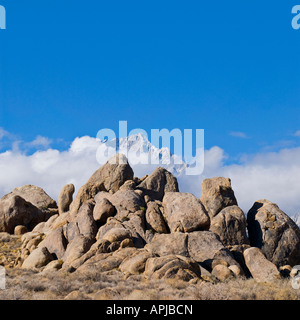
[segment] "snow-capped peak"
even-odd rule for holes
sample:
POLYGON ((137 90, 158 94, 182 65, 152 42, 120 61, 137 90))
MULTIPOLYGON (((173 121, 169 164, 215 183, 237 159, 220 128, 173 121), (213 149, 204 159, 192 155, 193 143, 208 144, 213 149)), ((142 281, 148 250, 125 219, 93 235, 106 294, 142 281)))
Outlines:
POLYGON ((137 133, 128 137, 118 138, 108 141, 102 141, 101 143, 107 147, 116 150, 117 153, 123 153, 127 155, 130 164, 135 165, 139 165, 146 164, 152 166, 152 165, 165 167, 169 171, 178 176, 187 168, 187 164, 183 161, 177 155, 173 155, 170 150, 166 147, 158 148, 151 144, 151 143, 145 135, 141 133, 137 133))

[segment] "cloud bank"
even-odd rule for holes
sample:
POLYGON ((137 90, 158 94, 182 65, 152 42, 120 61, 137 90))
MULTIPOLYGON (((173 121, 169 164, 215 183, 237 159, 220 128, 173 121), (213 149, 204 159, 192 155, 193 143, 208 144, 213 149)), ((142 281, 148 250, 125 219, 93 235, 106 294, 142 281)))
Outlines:
MULTIPOLYGON (((199 197, 201 196, 201 183, 204 178, 219 176, 231 177, 233 187, 239 204, 246 213, 256 200, 265 198, 278 204, 280 208, 291 216, 297 215, 300 211, 300 148, 283 149, 277 152, 266 152, 253 155, 243 155, 237 164, 226 164, 226 151, 216 146, 205 151, 205 170, 201 176, 182 176, 178 177, 181 192, 190 192, 199 197)), ((0 197, 9 192, 16 187, 28 184, 33 184, 41 187, 56 200, 62 187, 68 183, 73 183, 78 190, 100 166, 96 156, 100 140, 87 136, 74 139, 68 150, 60 151, 50 148, 50 139, 39 137, 30 145, 47 149, 38 150, 29 155, 17 148, 0 153, 0 197)), ((146 166, 132 167, 138 177, 150 173, 154 169, 146 166)))

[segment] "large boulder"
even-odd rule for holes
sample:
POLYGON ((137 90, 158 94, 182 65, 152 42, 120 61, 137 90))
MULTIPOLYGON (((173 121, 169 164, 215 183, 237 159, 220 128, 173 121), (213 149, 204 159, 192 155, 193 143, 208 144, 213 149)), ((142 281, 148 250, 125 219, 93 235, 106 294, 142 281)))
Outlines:
POLYGON ((119 154, 113 157, 93 174, 86 184, 81 187, 70 207, 70 209, 73 213, 77 212, 82 204, 86 201, 94 198, 96 194, 102 191, 114 193, 123 185, 125 181, 133 179, 133 171, 128 162, 127 158, 123 154, 119 154))
POLYGON ((144 194, 149 196, 153 200, 157 200, 162 201, 163 198, 166 192, 177 192, 179 191, 177 179, 168 171, 160 166, 150 175, 141 182, 137 187, 137 189, 142 190, 144 194))
POLYGON ((229 266, 232 265, 239 265, 239 263, 235 260, 230 252, 223 244, 220 239, 218 235, 210 231, 193 232, 188 235, 188 248, 189 256, 193 258, 196 261, 204 265, 210 269, 214 260, 223 260, 227 262, 229 266))
POLYGON ((25 260, 22 265, 22 267, 23 269, 40 268, 45 266, 50 262, 54 259, 53 258, 51 254, 49 253, 48 249, 44 247, 40 247, 33 251, 25 260))
POLYGON ((32 230, 35 226, 41 222, 46 221, 50 218, 53 213, 49 211, 43 211, 38 208, 20 196, 11 193, 1 198, 0 203, 0 232, 4 232, 13 233, 16 226, 20 225, 25 226, 28 230, 32 230))
POLYGON ((246 265, 254 279, 258 282, 269 282, 271 283, 275 280, 280 278, 280 273, 277 268, 273 263, 266 259, 265 255, 263 253, 260 249, 255 247, 247 248, 244 252, 244 256, 246 265))
POLYGON ((71 243, 69 243, 67 247, 64 256, 63 255, 62 259, 64 262, 64 268, 67 268, 70 264, 84 255, 91 247, 94 242, 92 239, 80 235, 75 237, 71 243))
POLYGON ((143 250, 139 250, 131 256, 128 257, 122 262, 120 266, 120 270, 125 274, 140 274, 144 272, 145 270, 145 265, 147 260, 153 256, 152 254, 147 251, 142 249, 143 250))
POLYGON ((231 181, 229 178, 217 177, 212 178, 203 180, 202 185, 202 193, 201 200, 210 217, 212 218, 218 214, 221 210, 229 206, 236 205, 238 204, 231 186, 231 181))
POLYGON ((248 213, 247 218, 249 237, 251 246, 260 248, 268 260, 274 263, 277 267, 287 265, 295 265, 300 264, 300 230, 293 220, 282 211, 281 211, 277 205, 267 200, 260 200, 255 202, 255 203, 248 213))
POLYGON ((45 211, 52 210, 56 211, 57 207, 56 201, 51 198, 42 188, 32 185, 24 185, 24 186, 16 188, 10 193, 21 197, 28 202, 29 202, 38 208, 42 211, 45 211))
POLYGON ((97 233, 97 226, 93 216, 94 203, 90 201, 86 201, 80 208, 78 214, 76 218, 76 223, 78 227, 79 231, 79 233, 85 237, 90 239, 94 239, 97 233))
POLYGON ((107 198, 103 198, 97 202, 94 208, 93 213, 94 220, 98 223, 97 224, 101 225, 105 224, 108 218, 114 216, 116 213, 116 209, 112 204, 107 198))
POLYGON ((155 234, 151 242, 145 246, 146 249, 154 254, 159 256, 174 255, 178 255, 182 256, 189 257, 188 244, 188 233, 172 233, 170 234, 155 234))
POLYGON ((145 214, 144 210, 140 210, 134 213, 130 213, 123 223, 122 223, 125 228, 131 233, 133 243, 136 248, 142 248, 144 247, 146 242, 145 225, 145 214))
POLYGON ((246 231, 246 219, 244 214, 242 210, 238 206, 234 205, 235 206, 230 206, 223 209, 215 216, 211 219, 211 223, 210 230, 215 233, 218 234, 221 240, 224 245, 237 245, 248 244, 249 242, 246 231))
POLYGON ((115 208, 117 212, 117 217, 122 218, 128 216, 129 213, 133 213, 138 211, 145 207, 145 204, 144 199, 141 195, 136 192, 132 190, 120 190, 113 194, 112 194, 105 192, 100 192, 96 195, 95 199, 96 203, 96 206, 105 199, 107 199, 115 208))
POLYGON ((75 186, 72 184, 66 184, 62 189, 59 195, 58 202, 59 215, 60 214, 69 211, 70 204, 72 203, 73 199, 73 195, 75 191, 75 186))
POLYGON ((58 259, 62 259, 65 253, 66 248, 68 244, 63 232, 63 228, 61 227, 54 230, 50 231, 46 238, 41 242, 39 243, 38 247, 46 247, 48 250, 52 255, 53 256, 58 259))
POLYGON ((212 271, 212 275, 215 276, 218 280, 222 282, 228 280, 226 279, 230 279, 234 274, 227 266, 221 264, 217 264, 213 269, 212 271))
POLYGON ((200 230, 208 230, 210 225, 210 219, 200 201, 193 195, 189 193, 167 192, 164 197, 163 202, 164 212, 169 228, 171 232, 190 232, 200 230))
POLYGON ((191 280, 195 278, 200 278, 201 274, 201 271, 199 266, 196 262, 189 258, 177 255, 169 255, 162 257, 154 257, 148 259, 145 265, 145 274, 148 278, 153 279, 173 279, 187 281, 191 280))
POLYGON ((189 233, 185 233, 155 234, 151 242, 145 246, 148 251, 158 256, 177 255, 191 258, 195 261, 202 264, 210 269, 214 260, 223 260, 227 262, 229 266, 232 265, 236 265, 240 267, 238 262, 233 257, 229 250, 224 246, 217 235, 209 231, 196 231, 189 233))
POLYGON ((168 229, 162 213, 163 208, 162 207, 160 203, 153 201, 151 201, 147 203, 146 217, 146 222, 149 228, 153 230, 158 233, 168 233, 168 229))
POLYGON ((112 253, 99 253, 95 255, 89 259, 76 270, 76 272, 81 273, 87 274, 92 273, 92 274, 109 271, 118 268, 121 264, 128 257, 132 257, 137 252, 137 248, 124 248, 124 249, 116 251, 112 253))
POLYGON ((124 228, 113 228, 106 232, 105 234, 101 240, 105 241, 105 240, 110 242, 111 243, 119 241, 120 242, 124 240, 124 239, 131 238, 131 233, 127 230, 124 228))

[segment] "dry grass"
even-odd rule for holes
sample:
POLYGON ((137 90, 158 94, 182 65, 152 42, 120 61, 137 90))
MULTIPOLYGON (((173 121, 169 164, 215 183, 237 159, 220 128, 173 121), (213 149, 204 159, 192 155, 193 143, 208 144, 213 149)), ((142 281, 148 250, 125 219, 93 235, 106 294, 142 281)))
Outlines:
POLYGON ((0 300, 61 300, 67 297, 73 299, 105 299, 156 300, 300 300, 300 290, 294 290, 291 285, 290 280, 286 279, 278 280, 271 284, 261 284, 257 283, 252 279, 234 279, 224 283, 218 282, 208 282, 199 280, 197 283, 189 283, 181 281, 169 280, 163 281, 147 280, 142 276, 132 276, 125 278, 123 273, 117 270, 113 270, 108 272, 78 273, 70 273, 62 271, 54 271, 50 273, 41 273, 34 271, 17 268, 11 269, 17 256, 21 245, 20 237, 10 236, 6 234, 0 234, 0 264, 4 265, 7 271, 6 284, 6 290, 0 290, 0 300))
POLYGON ((0 233, 0 265, 7 267, 5 268, 10 268, 14 267, 14 265, 20 251, 21 245, 21 237, 19 236, 15 236, 9 235, 5 233, 0 233))
POLYGON ((279 280, 271 284, 258 284, 252 279, 236 279, 223 283, 218 283, 199 281, 194 284, 178 281, 171 280, 161 281, 148 281, 142 276, 131 276, 125 280, 123 274, 116 270, 108 272, 96 274, 86 274, 58 272, 43 274, 32 271, 17 269, 9 269, 7 272, 7 289, 0 291, 0 300, 60 300, 66 297, 74 299, 94 299, 96 296, 98 299, 147 300, 300 300, 300 290, 294 290, 291 286, 290 281, 286 279, 279 280))

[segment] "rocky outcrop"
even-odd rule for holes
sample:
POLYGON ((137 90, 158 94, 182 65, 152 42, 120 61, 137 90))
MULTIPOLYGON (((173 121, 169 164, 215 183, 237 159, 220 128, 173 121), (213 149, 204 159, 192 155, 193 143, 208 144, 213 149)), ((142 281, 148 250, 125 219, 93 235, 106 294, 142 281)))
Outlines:
POLYGON ((234 258, 228 249, 224 247, 224 246, 217 235, 209 231, 196 231, 198 232, 184 233, 156 234, 150 243, 145 246, 148 251, 158 256, 177 255, 190 258, 208 269, 212 269, 213 260, 222 260, 227 261, 228 265, 236 265, 240 267, 238 262, 234 258))
POLYGON ((200 230, 208 230, 210 226, 210 219, 203 206, 199 199, 192 195, 193 194, 174 192, 167 192, 164 197, 163 202, 164 211, 164 215, 168 224, 169 228, 171 232, 190 232, 200 230))
POLYGON ((52 230, 47 236, 44 240, 39 243, 38 247, 45 247, 52 255, 54 257, 57 259, 62 259, 65 253, 67 245, 67 241, 64 235, 62 226, 60 228, 52 230))
POLYGON ((42 212, 39 208, 15 194, 0 200, 0 209, 13 213, 11 217, 24 217, 13 220, 10 224, 11 232, 17 226, 25 226, 32 231, 22 235, 22 249, 17 263, 24 268, 34 268, 44 272, 54 272, 62 268, 61 272, 71 272, 89 274, 118 271, 123 273, 124 277, 137 276, 155 280, 168 279, 196 282, 200 279, 207 281, 226 281, 238 277, 252 277, 257 281, 271 281, 279 276, 278 266, 296 263, 298 259, 299 247, 299 230, 277 206, 266 201, 257 202, 248 214, 250 246, 246 230, 246 219, 243 212, 238 206, 229 179, 219 177, 204 180, 201 200, 188 193, 180 193, 176 178, 169 172, 161 168, 156 169, 152 174, 141 179, 134 177, 132 170, 123 156, 118 156, 109 161, 95 173, 81 189, 72 203, 73 186, 65 186, 61 192, 59 203, 59 213, 46 220, 33 220, 42 212), (32 224, 27 221, 27 217, 32 217, 32 224), (115 159, 123 161, 114 163, 115 159))
POLYGON ((267 260, 263 253, 259 248, 254 247, 250 248, 249 248, 244 251, 244 256, 246 264, 254 279, 258 282, 268 282, 272 283, 275 280, 280 278, 280 273, 275 265, 271 262, 267 260))
POLYGON ((108 199, 103 197, 102 199, 97 202, 93 211, 93 216, 95 221, 100 225, 104 225, 109 217, 111 217, 115 215, 116 213, 116 209, 108 199))
POLYGON ((23 269, 25 269, 40 268, 46 266, 47 264, 53 260, 53 258, 47 249, 48 248, 42 247, 33 251, 25 260, 22 266, 23 269))
POLYGON ((50 211, 45 210, 43 211, 38 208, 31 203, 27 201, 23 198, 13 193, 11 193, 1 198, 0 203, 0 232, 7 232, 13 235, 15 227, 20 225, 25 226, 28 230, 32 230, 35 226, 41 222, 49 219, 53 213, 50 211))
POLYGON ((72 203, 73 199, 73 195, 75 191, 75 188, 73 184, 68 184, 64 186, 61 191, 58 198, 58 204, 59 214, 69 211, 70 204, 72 203))
POLYGON ((168 228, 166 223, 163 217, 163 207, 161 202, 157 201, 151 201, 147 203, 146 220, 149 230, 149 228, 155 232, 160 233, 168 233, 168 228))
POLYGON ((218 214, 221 210, 229 206, 237 205, 237 201, 231 186, 231 180, 227 178, 219 177, 208 179, 203 180, 202 185, 202 192, 201 201, 203 204, 210 217, 212 218, 218 214))
POLYGON ((178 280, 189 281, 196 278, 200 278, 201 274, 200 266, 194 261, 192 259, 181 256, 171 255, 166 256, 149 258, 145 265, 145 275, 150 279, 174 279, 178 280))
POLYGON ((163 198, 166 192, 177 192, 179 191, 177 179, 169 172, 166 169, 159 167, 149 176, 144 179, 138 186, 137 189, 143 191, 144 194, 149 196, 153 200, 157 200, 162 201, 163 198))
POLYGON ((104 165, 95 172, 84 186, 81 187, 79 191, 71 205, 71 211, 76 213, 84 202, 94 198, 100 191, 110 192, 114 193, 118 191, 121 186, 128 180, 133 180, 133 173, 132 169, 128 163, 127 159, 124 155, 120 154, 112 158, 104 165))
POLYGON ((219 235, 220 238, 224 245, 240 245, 249 243, 246 230, 246 219, 244 213, 237 205, 237 201, 231 186, 231 180, 226 178, 216 177, 217 178, 205 179, 202 184, 202 192, 201 201, 206 209, 210 217, 210 230, 219 235))
POLYGON ((223 209, 215 216, 211 219, 211 223, 210 230, 215 233, 218 234, 220 238, 224 245, 240 245, 249 243, 246 231, 246 227, 247 225, 245 216, 243 211, 237 206, 233 205, 234 206, 229 206, 223 209))
POLYGON ((141 195, 133 190, 120 190, 115 193, 111 194, 107 192, 99 192, 95 197, 96 205, 99 209, 99 204, 103 199, 107 199, 115 208, 117 217, 122 218, 127 216, 131 213, 138 212, 141 208, 145 208, 145 204, 144 199, 141 195))
POLYGON ((154 256, 149 252, 145 250, 139 250, 131 256, 127 257, 121 264, 119 268, 126 275, 131 275, 140 274, 144 272, 145 270, 146 261, 154 256))
POLYGON ((277 267, 285 265, 295 265, 300 264, 300 230, 293 220, 288 217, 283 211, 281 211, 277 205, 267 200, 260 200, 255 202, 255 203, 248 213, 247 218, 250 242, 251 246, 260 248, 268 260, 274 263, 277 267))
POLYGON ((229 279, 234 276, 234 273, 229 269, 231 268, 227 266, 222 264, 218 264, 213 268, 212 273, 213 277, 214 276, 219 280, 223 282, 224 281, 229 279))
POLYGON ((42 188, 32 185, 24 185, 26 186, 19 187, 14 189, 11 193, 12 195, 16 195, 22 197, 25 201, 29 202, 43 212, 47 211, 51 211, 51 210, 57 213, 57 206, 56 201, 51 198, 42 188))

